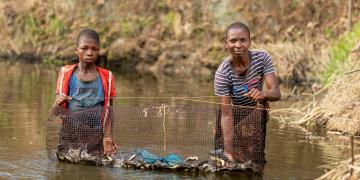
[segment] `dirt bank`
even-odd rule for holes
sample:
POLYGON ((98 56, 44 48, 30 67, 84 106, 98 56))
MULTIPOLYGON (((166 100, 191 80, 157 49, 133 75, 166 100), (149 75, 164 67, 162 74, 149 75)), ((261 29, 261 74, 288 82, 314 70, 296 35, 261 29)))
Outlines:
MULTIPOLYGON (((256 2, 228 0, 224 1, 217 0, 183 1, 156 0, 152 1, 130 0, 118 1, 96 0, 85 1, 81 0, 71 1, 60 1, 32 0, 24 2, 19 0, 0 2, 1 11, 0 22, 3 28, 0 32, 0 37, 5 40, 0 42, 2 48, 0 52, 1 56, 27 58, 35 61, 41 60, 45 63, 55 63, 60 59, 70 59, 74 54, 73 49, 76 33, 83 27, 93 27, 101 34, 102 48, 102 53, 107 55, 110 65, 126 69, 131 69, 159 74, 167 74, 189 76, 211 76, 225 54, 222 40, 224 30, 228 24, 236 20, 244 21, 250 26, 252 31, 254 48, 265 49, 273 55, 274 62, 277 66, 280 79, 284 82, 295 83, 316 81, 316 76, 313 69, 323 69, 325 60, 329 58, 327 51, 329 39, 335 38, 344 32, 346 28, 346 20, 347 4, 336 0, 325 1, 319 0, 294 1, 280 0, 271 1, 261 0, 256 2)), ((353 20, 359 17, 360 2, 353 2, 353 20)))

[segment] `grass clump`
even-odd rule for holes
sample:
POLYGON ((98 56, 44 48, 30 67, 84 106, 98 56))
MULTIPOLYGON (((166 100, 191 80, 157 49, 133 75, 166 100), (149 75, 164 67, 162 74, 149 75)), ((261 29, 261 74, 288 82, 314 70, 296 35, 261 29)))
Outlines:
POLYGON ((342 65, 348 58, 348 56, 351 50, 355 45, 356 41, 356 39, 360 37, 360 23, 359 23, 357 24, 356 24, 351 32, 348 32, 338 40, 334 42, 332 46, 331 45, 330 59, 331 57, 330 62, 324 76, 324 81, 326 84, 330 82, 331 81, 331 77, 344 71, 345 69, 345 71, 347 70, 342 67, 342 65))

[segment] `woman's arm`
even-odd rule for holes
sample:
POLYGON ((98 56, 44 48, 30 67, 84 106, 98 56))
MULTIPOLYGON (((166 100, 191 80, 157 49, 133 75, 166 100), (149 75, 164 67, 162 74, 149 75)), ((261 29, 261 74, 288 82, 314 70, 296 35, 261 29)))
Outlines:
POLYGON ((233 154, 233 136, 234 132, 233 127, 233 117, 232 108, 229 96, 221 96, 221 127, 224 140, 224 155, 228 157, 228 159, 232 161, 233 159, 232 152, 233 154))
POLYGON ((269 73, 264 76, 264 80, 267 88, 268 89, 263 91, 264 93, 264 99, 268 101, 277 101, 281 99, 281 95, 279 87, 279 84, 276 76, 275 73, 269 73))
POLYGON ((248 97, 258 102, 262 100, 273 101, 275 101, 280 100, 281 96, 280 90, 279 88, 279 84, 277 79, 275 73, 269 73, 264 76, 264 81, 266 85, 267 89, 262 91, 259 90, 255 88, 251 89, 248 93, 244 94, 244 96, 248 97))

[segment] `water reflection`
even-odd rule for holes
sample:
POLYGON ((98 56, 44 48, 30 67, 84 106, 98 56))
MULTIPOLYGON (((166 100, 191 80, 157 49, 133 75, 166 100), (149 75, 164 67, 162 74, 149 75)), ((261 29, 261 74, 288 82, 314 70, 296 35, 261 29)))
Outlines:
MULTIPOLYGON (((202 179, 212 179, 223 178, 227 179, 240 178, 248 179, 248 175, 242 175, 231 173, 215 175, 191 174, 156 171, 126 170, 117 168, 108 168, 49 162, 45 150, 45 129, 42 129, 42 123, 47 120, 48 108, 52 105, 54 98, 55 81, 58 73, 57 69, 49 69, 40 65, 0 62, 0 75, 2 79, 0 83, 0 178, 11 178, 58 179, 70 179, 86 177, 90 179, 117 179, 121 178, 132 179, 191 179, 195 178, 202 179)), ((324 169, 319 167, 334 162, 342 158, 347 158, 347 155, 322 140, 309 142, 308 135, 300 129, 288 127, 282 127, 274 121, 269 121, 267 129, 266 154, 267 162, 264 173, 264 178, 307 178, 312 179, 324 173, 324 169)), ((157 77, 146 75, 131 76, 117 73, 116 82, 117 95, 121 97, 196 96, 213 96, 213 86, 211 82, 189 79, 157 77)), ((130 102, 139 105, 146 103, 161 103, 162 99, 123 99, 119 98, 116 105, 126 104, 130 102)), ((274 108, 288 106, 285 102, 275 104, 274 108)), ((256 179, 261 177, 255 176, 250 176, 256 179)))

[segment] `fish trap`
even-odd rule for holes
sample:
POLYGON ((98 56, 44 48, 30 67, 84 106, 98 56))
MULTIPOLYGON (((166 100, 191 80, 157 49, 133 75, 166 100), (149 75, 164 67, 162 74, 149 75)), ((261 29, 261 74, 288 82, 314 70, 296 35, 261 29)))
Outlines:
POLYGON ((232 112, 233 122, 230 127, 221 123, 221 114, 227 111, 214 104, 207 105, 171 103, 154 105, 126 105, 118 104, 111 108, 97 107, 75 112, 70 111, 63 107, 57 107, 53 109, 47 125, 47 147, 49 159, 53 161, 62 160, 73 162, 82 162, 100 164, 142 168, 147 167, 161 167, 160 158, 148 163, 139 155, 140 149, 160 157, 166 157, 173 154, 179 157, 178 164, 163 165, 168 168, 181 167, 185 169, 194 169, 201 170, 201 167, 208 167, 207 171, 224 170, 231 162, 223 155, 224 145, 223 131, 225 126, 233 130, 232 144, 232 153, 234 157, 237 170, 251 169, 251 171, 262 171, 265 161, 265 155, 264 151, 265 145, 267 110, 262 108, 246 107, 239 107, 233 106, 227 110, 232 112), (112 158, 103 156, 103 146, 102 142, 105 126, 109 126, 113 138, 119 146, 117 156, 112 158), (134 155, 138 158, 136 162, 131 159, 134 155), (244 164, 252 164, 244 168, 244 164), (155 163, 158 165, 150 166, 155 163))

